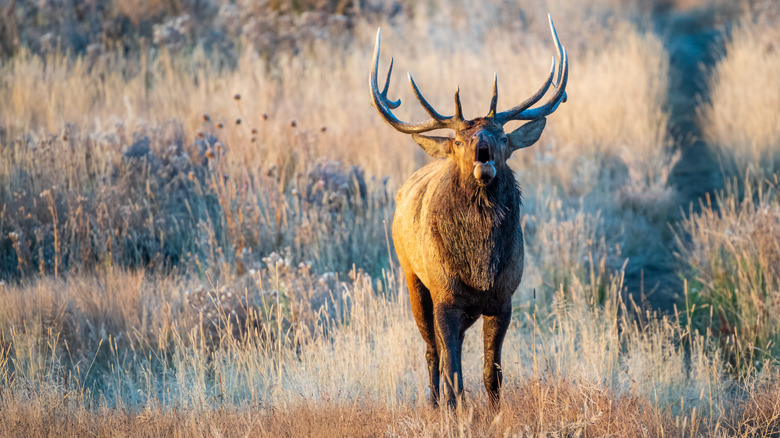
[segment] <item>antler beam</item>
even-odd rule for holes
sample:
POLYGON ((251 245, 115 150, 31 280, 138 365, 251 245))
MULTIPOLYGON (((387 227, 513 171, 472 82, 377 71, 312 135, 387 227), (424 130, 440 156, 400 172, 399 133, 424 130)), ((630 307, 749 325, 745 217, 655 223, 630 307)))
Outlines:
MULTIPOLYGON (((568 78, 568 56, 566 50, 561 44, 558 38, 551 16, 548 13, 548 20, 552 36, 555 43, 559 61, 557 80, 555 84, 552 84, 555 73, 555 59, 553 58, 550 74, 539 90, 525 101, 519 105, 509 110, 499 113, 495 117, 502 125, 512 120, 531 120, 540 118, 548 115, 555 111, 560 103, 565 102, 567 98, 565 89, 568 78), (544 104, 536 108, 528 109, 540 100, 545 94, 551 85, 557 90, 544 104)), ((493 101, 497 100, 497 91, 494 86, 494 94, 493 101)), ((495 110, 491 101, 491 113, 495 110)))
MULTIPOLYGON (((498 113, 496 111, 498 97, 497 82, 497 77, 494 76, 493 96, 491 100, 488 118, 494 118, 497 122, 504 124, 513 120, 532 120, 544 117, 555 111, 559 105, 567 100, 566 89, 568 77, 568 56, 566 50, 560 42, 551 16, 547 14, 551 33, 555 44, 558 57, 558 67, 556 76, 556 61, 553 57, 549 75, 538 91, 519 105, 509 110, 498 113), (531 108, 546 94, 551 86, 556 90, 544 104, 535 108, 531 108)), ((392 110, 400 106, 401 100, 390 100, 387 95, 394 61, 391 60, 383 90, 379 91, 377 74, 381 41, 381 27, 377 32, 375 48, 373 56, 372 68, 369 77, 369 83, 371 94, 371 101, 382 117, 390 126, 403 133, 416 134, 438 129, 458 129, 464 122, 458 90, 455 94, 455 114, 451 116, 444 116, 437 112, 424 97, 417 86, 411 74, 409 74, 409 81, 412 89, 419 103, 431 118, 425 121, 417 123, 410 123, 402 121, 393 114, 392 110)))
POLYGON ((397 108, 401 103, 400 99, 396 101, 390 100, 387 96, 392 68, 392 59, 388 72, 385 85, 382 92, 379 92, 377 74, 380 50, 381 28, 377 32, 375 48, 373 58, 372 67, 369 78, 369 83, 371 94, 371 100, 373 105, 388 124, 400 132, 412 134, 425 132, 438 129, 456 129, 463 122, 462 111, 457 91, 455 95, 456 111, 454 116, 447 117, 440 114, 434 109, 422 95, 410 73, 409 80, 414 93, 422 107, 432 118, 426 121, 418 123, 411 123, 403 122, 394 115, 391 110, 397 108))

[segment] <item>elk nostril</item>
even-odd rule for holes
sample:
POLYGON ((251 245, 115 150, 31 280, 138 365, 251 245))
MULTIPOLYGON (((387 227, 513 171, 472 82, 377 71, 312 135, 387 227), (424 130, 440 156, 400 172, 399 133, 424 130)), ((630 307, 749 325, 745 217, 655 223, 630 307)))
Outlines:
POLYGON ((485 145, 480 145, 477 150, 477 161, 482 163, 486 163, 491 160, 490 159, 490 153, 489 148, 485 145))

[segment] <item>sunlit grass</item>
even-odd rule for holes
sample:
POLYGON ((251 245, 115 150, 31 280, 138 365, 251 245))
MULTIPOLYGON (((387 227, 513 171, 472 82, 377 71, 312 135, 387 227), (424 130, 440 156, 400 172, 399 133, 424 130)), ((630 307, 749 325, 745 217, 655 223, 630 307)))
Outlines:
MULTIPOLYGON (((386 23, 368 12, 337 38, 311 38, 268 55, 248 33, 228 54, 196 45, 137 47, 121 56, 108 50, 81 56, 52 51, 41 54, 25 48, 0 62, 0 370, 0 435, 86 435, 411 435, 730 436, 778 432, 777 374, 777 182, 771 178, 773 147, 780 137, 772 118, 773 52, 762 23, 743 22, 711 79, 712 102, 701 114, 702 130, 740 172, 765 179, 727 191, 673 225, 675 198, 667 178, 679 159, 667 134, 668 56, 660 39, 643 25, 653 8, 644 2, 604 0, 585 6, 553 0, 531 5, 489 2, 477 10, 449 1, 404 6, 404 13, 386 23), (551 12, 572 63, 567 101, 549 118, 542 140, 510 161, 524 190, 525 272, 513 302, 514 318, 504 346, 505 397, 500 413, 489 410, 481 378, 482 344, 479 324, 467 333, 464 347, 465 403, 458 412, 429 409, 424 354, 389 238, 396 188, 429 159, 410 139, 385 125, 368 103, 367 77, 377 24, 383 28, 382 66, 396 59, 389 95, 404 102, 396 112, 405 121, 425 118, 402 74, 410 69, 425 95, 442 114, 452 112, 452 94, 459 85, 467 118, 486 113, 494 71, 499 75, 499 111, 523 101, 545 77, 554 48, 543 19, 551 12), (662 315, 635 305, 641 293, 625 284, 626 264, 653 254, 672 230, 677 232, 680 272, 687 281, 676 313, 662 315)), ((116 1, 110 10, 141 23, 147 13, 174 14, 165 1, 116 1)), ((238 22, 250 23, 252 6, 239 5, 238 22)), ((681 2, 682 9, 710 2, 681 2)))
POLYGON ((768 177, 780 170, 780 113, 776 110, 780 105, 780 91, 773 78, 780 67, 780 49, 776 46, 780 35, 774 20, 779 13, 768 2, 764 11, 759 10, 754 17, 747 16, 738 23, 726 45, 726 54, 714 69, 710 80, 711 102, 703 106, 700 117, 706 139, 717 147, 724 165, 730 173, 743 177, 746 171, 758 176, 768 177))

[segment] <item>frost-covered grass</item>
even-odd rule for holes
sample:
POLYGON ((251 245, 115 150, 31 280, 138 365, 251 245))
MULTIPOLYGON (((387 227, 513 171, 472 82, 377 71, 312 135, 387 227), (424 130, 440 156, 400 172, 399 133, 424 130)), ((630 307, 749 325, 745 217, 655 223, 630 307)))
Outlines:
MULTIPOLYGON (((776 364, 778 227, 776 182, 764 168, 764 180, 729 191, 675 225, 675 194, 666 181, 678 159, 667 136, 668 57, 660 40, 642 25, 650 10, 644 3, 603 0, 584 8, 560 0, 520 6, 491 1, 476 11, 454 1, 404 4, 398 15, 367 11, 334 18, 338 4, 326 3, 327 15, 293 13, 269 1, 274 38, 251 32, 255 7, 241 3, 222 11, 203 27, 167 23, 151 48, 138 41, 121 55, 107 45, 74 54, 28 43, 36 28, 23 29, 18 52, 0 63, 0 303, 0 435, 382 435, 514 435, 727 436, 779 431, 776 364), (554 49, 544 25, 549 9, 570 55, 569 100, 550 117, 542 139, 510 162, 524 190, 525 273, 514 302, 514 319, 504 347, 505 398, 500 413, 488 411, 481 379, 480 325, 468 331, 464 348, 466 400, 458 414, 427 408, 423 349, 388 237, 396 188, 428 159, 409 138, 388 128, 369 105, 366 80, 377 24, 383 27, 383 66, 393 55, 397 71, 411 70, 427 98, 444 114, 452 110, 452 93, 459 84, 467 118, 487 111, 493 71, 499 78, 499 109, 511 107, 533 92, 547 72, 554 49), (640 295, 653 292, 653 277, 636 287, 624 281, 627 267, 672 246, 677 234, 678 271, 686 280, 676 314, 658 314, 639 307, 640 295), (235 43, 222 52, 207 44, 202 30, 212 25, 235 43), (189 29, 183 42, 174 38, 176 29, 189 29)), ((701 119, 712 143, 727 144, 719 119, 721 89, 740 90, 725 68, 759 32, 739 30, 712 80, 713 100, 701 119)), ((113 17, 140 11, 161 22, 189 11, 166 2, 113 2, 103 12, 113 17)), ((389 95, 404 102, 397 112, 405 121, 425 117, 404 80, 397 72, 389 95)), ((738 136, 751 144, 775 144, 768 115, 738 136)), ((774 76, 767 69, 759 71, 751 86, 774 76)))

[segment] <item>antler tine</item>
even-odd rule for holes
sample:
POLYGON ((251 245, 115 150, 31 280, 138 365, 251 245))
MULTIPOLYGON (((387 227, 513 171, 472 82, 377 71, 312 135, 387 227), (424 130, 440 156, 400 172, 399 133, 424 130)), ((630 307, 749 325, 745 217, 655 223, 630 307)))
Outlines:
POLYGON ((434 119, 438 121, 442 122, 450 118, 449 117, 443 116, 436 111, 429 103, 424 97, 419 90, 413 78, 411 73, 408 73, 408 77, 410 82, 411 87, 416 97, 421 105, 430 116, 434 119))
POLYGON ((389 109, 395 109, 400 106, 401 100, 399 99, 395 101, 391 101, 387 96, 388 91, 390 83, 390 79, 393 67, 394 60, 391 56, 391 60, 386 79, 385 85, 383 91, 379 94, 383 98, 389 109))
POLYGON ((459 86, 458 86, 454 95, 455 109, 455 115, 454 113, 453 119, 457 121, 457 122, 461 122, 464 121, 463 115, 462 112, 462 106, 459 94, 459 86))
POLYGON ((566 101, 567 97, 565 89, 568 78, 568 56, 565 47, 562 46, 558 38, 551 16, 548 13, 548 18, 552 35, 560 60, 558 71, 558 76, 555 86, 556 92, 540 107, 529 109, 528 108, 537 102, 545 94, 552 83, 555 72, 555 59, 553 58, 550 74, 541 88, 532 96, 520 105, 507 111, 498 114, 496 117, 502 124, 512 120, 531 120, 546 116, 555 111, 560 103, 566 101))
MULTIPOLYGON (((563 60, 565 48, 561 44, 559 39, 550 14, 548 12, 548 19, 556 48, 557 53, 559 58, 563 60)), ((562 75, 562 71, 564 67, 564 63, 560 62, 558 69, 558 81, 553 85, 556 89, 560 86, 561 82, 562 75)), ((566 102, 567 96, 564 89, 562 102, 566 102)))
POLYGON ((490 108, 489 112, 487 116, 488 118, 495 117, 498 97, 497 82, 497 73, 494 73, 493 95, 491 101, 490 108))
POLYGON ((443 120, 432 119, 424 122, 414 124, 404 122, 398 119, 391 111, 400 105, 400 99, 396 101, 389 100, 386 95, 389 87, 389 80, 392 67, 392 62, 388 73, 387 82, 382 92, 378 91, 377 76, 381 39, 381 28, 378 28, 372 65, 369 77, 369 84, 371 95, 371 102, 385 121, 387 123, 398 131, 411 134, 451 127, 450 119, 440 116, 443 120))
MULTIPOLYGON (((376 87, 378 81, 377 74, 381 41, 381 28, 378 28, 372 66, 370 82, 373 84, 372 93, 376 87)), ((383 103, 390 109, 394 109, 401 105, 400 99, 393 101, 388 98, 387 95, 389 88, 390 80, 393 67, 393 60, 391 57, 391 62, 388 71, 384 88, 382 92, 378 94, 382 99, 383 103)))

